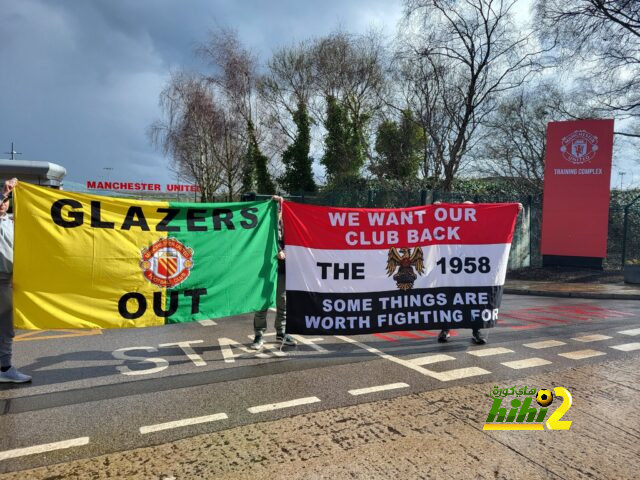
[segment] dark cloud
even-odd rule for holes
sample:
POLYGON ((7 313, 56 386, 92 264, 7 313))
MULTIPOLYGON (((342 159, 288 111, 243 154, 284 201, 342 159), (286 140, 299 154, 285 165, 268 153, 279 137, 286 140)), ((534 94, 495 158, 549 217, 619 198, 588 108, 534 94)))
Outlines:
POLYGON ((100 179, 106 175, 123 180, 153 179, 163 182, 172 180, 165 158, 150 146, 145 130, 159 115, 158 96, 172 68, 203 68, 193 54, 194 46, 206 39, 208 31, 218 26, 235 27, 244 42, 264 61, 274 47, 325 34, 339 27, 349 31, 362 32, 371 27, 393 31, 402 9, 399 0, 327 0, 322 2, 211 0, 102 0, 90 1, 0 0, 0 152, 6 151, 13 140, 25 159, 50 161, 67 167, 69 180, 100 179))

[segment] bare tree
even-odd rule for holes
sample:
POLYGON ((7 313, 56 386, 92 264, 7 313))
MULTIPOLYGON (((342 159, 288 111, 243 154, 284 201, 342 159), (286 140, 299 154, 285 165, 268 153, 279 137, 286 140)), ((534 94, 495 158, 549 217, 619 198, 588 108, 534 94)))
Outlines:
MULTIPOLYGON (((629 118, 640 119, 640 2, 635 0, 536 0, 536 19, 540 27, 539 33, 542 41, 558 41, 557 60, 572 70, 577 77, 588 82, 590 92, 583 101, 594 99, 601 115, 614 113, 620 118, 629 118)), ((640 138, 640 132, 627 130, 615 132, 621 135, 640 138)))
MULTIPOLYGON (((382 107, 381 94, 385 85, 384 59, 385 49, 380 35, 374 32, 358 36, 339 31, 316 40, 314 47, 315 86, 322 99, 335 98, 346 107, 356 128, 365 128, 368 121, 375 112, 382 107)), ((326 119, 326 104, 321 112, 317 112, 323 124, 326 119)))
POLYGON ((370 122, 372 115, 381 107, 380 93, 385 81, 382 60, 384 52, 382 40, 379 34, 353 35, 340 31, 276 50, 267 65, 267 71, 258 83, 260 98, 269 111, 267 126, 272 127, 271 138, 280 140, 282 151, 295 140, 298 131, 293 119, 301 108, 309 111, 313 120, 311 126, 311 136, 318 146, 324 134, 322 126, 326 127, 329 98, 346 108, 354 139, 357 144, 355 150, 365 152, 368 156, 371 135, 370 122))
POLYGON ((267 72, 258 80, 258 91, 268 113, 270 125, 276 125, 281 132, 292 142, 295 137, 295 126, 291 120, 301 104, 308 108, 315 99, 315 74, 313 48, 310 42, 306 41, 295 45, 281 48, 275 51, 267 64, 267 72))
POLYGON ((478 169, 481 173, 499 177, 512 184, 513 190, 522 193, 540 193, 543 187, 547 125, 550 121, 583 118, 590 114, 579 111, 581 107, 572 101, 572 97, 555 84, 547 82, 523 87, 502 99, 495 110, 488 116, 482 131, 482 137, 479 147, 474 155, 477 160, 478 169))
POLYGON ((227 112, 233 122, 243 122, 245 126, 245 137, 247 147, 244 157, 245 164, 243 170, 243 188, 248 190, 261 189, 266 193, 274 188, 268 172, 268 158, 261 152, 260 145, 268 132, 262 129, 261 113, 256 92, 257 72, 257 57, 243 46, 235 30, 222 28, 218 28, 210 33, 208 41, 201 46, 197 51, 214 69, 214 74, 208 77, 218 95, 227 105, 227 112))
POLYGON ((245 144, 242 134, 242 126, 218 103, 206 80, 196 75, 183 73, 172 74, 170 81, 160 95, 160 105, 165 118, 154 122, 149 129, 149 134, 153 143, 162 149, 164 153, 171 156, 173 169, 181 175, 193 181, 199 186, 202 200, 212 202, 218 192, 224 192, 230 200, 237 194, 241 178, 243 149, 245 144))
POLYGON ((231 110, 236 112, 247 122, 255 122, 255 90, 257 74, 257 58, 243 46, 236 31, 228 28, 219 28, 210 32, 208 40, 195 51, 214 69, 214 73, 207 78, 216 86, 220 95, 230 103, 231 110))
MULTIPOLYGON (((438 89, 442 84, 435 79, 432 65, 424 58, 415 54, 415 51, 403 51, 393 64, 392 73, 397 89, 395 98, 389 98, 389 105, 401 113, 403 108, 413 113, 412 118, 416 121, 422 132, 421 139, 423 143, 421 150, 422 156, 420 167, 422 177, 431 181, 435 185, 442 179, 444 154, 443 149, 437 150, 443 143, 437 144, 432 143, 430 137, 434 129, 438 127, 436 119, 432 117, 437 114, 436 106, 438 99, 438 89), (431 78, 435 81, 426 81, 431 78)), ((437 138, 444 137, 444 130, 437 138)), ((446 123, 442 123, 442 128, 446 127, 446 123)))
POLYGON ((415 115, 422 124, 428 140, 426 151, 433 165, 432 174, 445 190, 449 190, 467 153, 474 145, 476 131, 496 105, 500 95, 521 85, 537 68, 536 60, 540 52, 534 48, 532 34, 519 31, 512 19, 511 12, 516 0, 406 0, 406 34, 402 41, 402 46, 397 56, 406 79, 413 85, 409 92, 419 108, 415 115))

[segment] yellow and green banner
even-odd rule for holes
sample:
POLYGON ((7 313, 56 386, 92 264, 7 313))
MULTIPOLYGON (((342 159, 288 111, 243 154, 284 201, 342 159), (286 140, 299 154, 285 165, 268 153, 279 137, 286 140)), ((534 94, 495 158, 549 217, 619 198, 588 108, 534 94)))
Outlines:
POLYGON ((225 203, 185 203, 133 200, 61 191, 20 183, 15 190, 14 303, 14 323, 18 329, 120 328, 153 326, 229 316, 268 308, 274 304, 277 266, 277 204, 272 201, 225 203))

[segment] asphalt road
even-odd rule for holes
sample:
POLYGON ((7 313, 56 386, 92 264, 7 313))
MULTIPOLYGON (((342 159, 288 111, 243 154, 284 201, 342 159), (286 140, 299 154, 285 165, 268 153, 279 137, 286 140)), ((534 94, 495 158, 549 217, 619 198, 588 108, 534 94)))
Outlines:
POLYGON ((8 472, 158 444, 203 433, 295 415, 459 385, 486 382, 508 387, 527 376, 638 355, 640 351, 640 302, 634 301, 504 296, 499 326, 489 331, 489 344, 480 347, 470 343, 470 330, 459 330, 446 345, 436 343, 436 331, 404 332, 348 337, 298 337, 299 346, 281 349, 272 342, 260 355, 248 349, 252 336, 251 315, 190 324, 145 329, 84 332, 19 332, 15 346, 15 364, 35 378, 30 386, 0 386, 0 472, 8 472))

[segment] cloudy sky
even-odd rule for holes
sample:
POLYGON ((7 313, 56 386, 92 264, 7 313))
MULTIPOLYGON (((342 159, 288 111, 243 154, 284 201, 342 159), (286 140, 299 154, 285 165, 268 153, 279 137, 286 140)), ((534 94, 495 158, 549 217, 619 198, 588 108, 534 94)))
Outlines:
MULTIPOLYGON (((237 28, 241 39, 265 62, 273 48, 329 33, 339 27, 350 32, 364 32, 372 27, 392 36, 402 13, 402 0, 324 0, 320 1, 276 0, 0 0, 0 158, 6 158, 13 140, 23 159, 48 161, 62 165, 68 170, 67 180, 84 183, 88 180, 111 179, 165 183, 175 181, 168 168, 168 160, 152 147, 146 134, 148 126, 159 117, 158 96, 172 70, 204 68, 193 55, 194 46, 206 39, 208 32, 217 26, 237 28)), ((522 0, 517 16, 526 18, 531 1, 522 0)), ((620 182, 614 169, 612 183, 620 182)), ((625 184, 633 179, 627 174, 625 184)))
POLYGON ((90 179, 112 178, 133 181, 154 180, 160 183, 175 181, 167 166, 169 161, 151 146, 146 134, 147 127, 159 117, 158 98, 170 71, 185 68, 203 68, 193 56, 193 47, 206 39, 208 32, 217 26, 237 28, 241 39, 265 62, 273 48, 313 36, 326 34, 340 27, 353 32, 363 32, 373 27, 392 34, 402 13, 400 0, 328 0, 309 2, 294 0, 0 0, 0 158, 6 158, 13 140, 23 159, 48 161, 65 166, 68 180, 84 183, 90 179))

